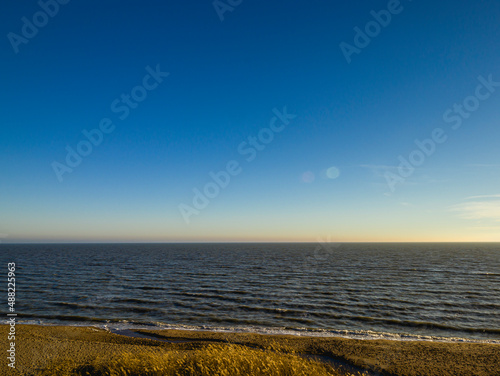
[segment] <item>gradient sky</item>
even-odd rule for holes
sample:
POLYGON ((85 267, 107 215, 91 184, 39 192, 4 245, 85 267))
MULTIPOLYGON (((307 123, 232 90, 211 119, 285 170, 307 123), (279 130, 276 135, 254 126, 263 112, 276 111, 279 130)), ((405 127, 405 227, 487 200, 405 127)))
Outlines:
POLYGON ((4 1, 1 6, 0 85, 0 172, 0 238, 3 242, 116 241, 315 241, 319 238, 332 241, 500 241, 500 86, 479 87, 481 80, 500 82, 500 5, 499 1, 402 1, 397 9, 393 1, 244 1, 218 2, 229 8, 220 17, 211 1, 105 1, 94 4, 74 0, 51 9, 54 17, 41 15, 40 3, 33 1, 4 1), (85 137, 82 132, 97 128, 104 117, 111 120, 114 127, 81 163, 58 179, 53 163, 66 164, 67 147, 75 149, 85 137), (212 179, 209 173, 224 170, 229 161, 236 161, 241 171, 200 211, 193 206, 194 189, 202 190, 212 179), (248 149, 248 138, 266 132, 275 110, 285 109, 295 116, 252 160, 238 148, 248 149), (340 47, 342 42, 355 47, 356 26, 363 31, 368 24, 373 35, 369 44, 349 56, 349 64, 340 47), (112 103, 135 88, 137 96, 146 92, 148 96, 127 114, 112 109, 112 103), (149 68, 169 72, 155 88, 147 92, 139 88, 149 68), (390 186, 386 179, 397 177, 401 158, 409 159, 411 154, 420 165, 390 186), (377 34, 371 12, 390 8, 398 10, 377 34), (441 138, 429 155, 419 154, 415 141, 428 139, 441 128, 441 138), (38 31, 22 41, 24 20, 34 21, 40 25, 38 31), (458 129, 454 105, 463 105, 465 99, 468 110, 458 129), (198 211, 185 221, 178 206, 183 204, 198 211))

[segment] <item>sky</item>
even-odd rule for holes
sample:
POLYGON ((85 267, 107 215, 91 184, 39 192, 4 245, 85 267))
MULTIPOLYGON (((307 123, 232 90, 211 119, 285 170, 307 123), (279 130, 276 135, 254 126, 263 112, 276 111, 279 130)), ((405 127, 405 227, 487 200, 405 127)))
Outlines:
POLYGON ((75 0, 7 1, 1 3, 0 83, 0 241, 5 242, 75 242, 330 241, 335 242, 500 241, 500 22, 499 1, 364 0, 349 2, 311 0, 285 2, 235 0, 199 1, 105 1, 94 4, 75 0))

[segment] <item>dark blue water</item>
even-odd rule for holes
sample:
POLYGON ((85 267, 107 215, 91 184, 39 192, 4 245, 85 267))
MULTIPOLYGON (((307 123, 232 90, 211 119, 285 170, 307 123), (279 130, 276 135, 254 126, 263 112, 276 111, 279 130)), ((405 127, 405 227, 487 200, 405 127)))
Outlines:
POLYGON ((484 340, 500 340, 500 244, 354 244, 327 245, 311 244, 140 244, 0 245, 0 262, 7 275, 7 262, 15 262, 17 267, 17 313, 24 322, 107 325, 155 325, 165 327, 224 330, 243 330, 328 335, 400 337, 404 333, 414 336, 434 336, 484 340))

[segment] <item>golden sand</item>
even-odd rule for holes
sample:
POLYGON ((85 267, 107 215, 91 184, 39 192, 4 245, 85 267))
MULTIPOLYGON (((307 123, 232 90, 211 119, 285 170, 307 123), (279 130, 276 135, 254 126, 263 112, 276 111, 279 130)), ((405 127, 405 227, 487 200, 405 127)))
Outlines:
MULTIPOLYGON (((90 327, 18 325, 16 336, 16 373, 8 368, 6 356, 0 365, 0 375, 44 375, 44 370, 54 369, 55 365, 62 364, 75 369, 85 370, 85 366, 95 363, 97 358, 102 362, 122 356, 121 365, 133 363, 134 354, 147 354, 149 361, 169 357, 170 361, 180 362, 187 367, 191 367, 196 357, 204 358, 205 364, 212 362, 223 364, 223 359, 209 359, 208 354, 222 358, 221 354, 230 354, 242 364, 242 356, 265 358, 267 363, 288 362, 298 369, 302 366, 301 361, 310 362, 310 355, 319 355, 320 366, 333 371, 322 373, 299 373, 315 375, 341 375, 328 365, 342 361, 354 366, 384 375, 455 375, 459 376, 480 375, 500 376, 500 345, 471 343, 450 343, 415 341, 359 340, 338 338, 303 337, 279 335, 266 335, 239 333, 222 333, 168 330, 162 331, 139 331, 172 342, 127 337, 90 327), (125 362, 123 354, 128 357, 125 362)), ((245 366, 254 370, 244 374, 259 374, 256 370, 262 367, 261 375, 270 374, 266 364, 255 365, 248 362, 245 366)), ((0 334, 7 346, 7 325, 0 325, 0 334)), ((312 369, 317 366, 310 363, 307 367, 312 369)), ((235 371, 227 371, 229 375, 235 371)))

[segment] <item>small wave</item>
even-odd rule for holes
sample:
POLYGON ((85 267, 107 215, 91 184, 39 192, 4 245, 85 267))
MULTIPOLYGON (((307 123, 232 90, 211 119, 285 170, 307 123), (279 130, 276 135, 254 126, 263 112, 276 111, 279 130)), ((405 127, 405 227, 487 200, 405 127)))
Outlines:
POLYGON ((22 314, 23 319, 19 319, 19 323, 31 322, 35 321, 41 325, 45 325, 47 324, 52 325, 58 321, 63 322, 69 321, 80 322, 106 322, 107 320, 102 319, 88 316, 76 315, 51 315, 35 314, 37 315, 29 314, 22 314), (26 317, 29 320, 25 320, 26 317))
MULTIPOLYGON (((454 343, 471 343, 500 344, 500 339, 475 339, 459 337, 447 337, 401 333, 379 332, 367 330, 346 330, 324 329, 315 329, 295 327, 270 327, 248 326, 236 326, 232 327, 220 326, 172 324, 168 324, 160 322, 146 322, 116 319, 111 319, 107 320, 77 316, 57 316, 55 317, 45 317, 37 319, 25 320, 20 320, 19 324, 31 324, 52 326, 53 325, 61 325, 61 322, 56 322, 53 320, 58 320, 66 322, 71 321, 75 321, 70 326, 92 326, 110 331, 129 330, 139 330, 143 329, 154 330, 174 330, 205 331, 229 333, 250 333, 270 335, 284 335, 318 337, 337 337, 349 339, 370 340, 415 341, 424 341, 454 343)), ((500 331, 494 331, 500 333, 500 331)))
POLYGON ((474 272, 470 272, 470 274, 486 276, 500 276, 500 273, 492 272, 481 271, 478 271, 474 272))

